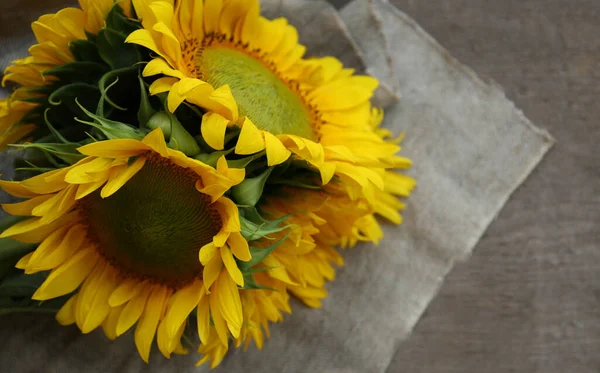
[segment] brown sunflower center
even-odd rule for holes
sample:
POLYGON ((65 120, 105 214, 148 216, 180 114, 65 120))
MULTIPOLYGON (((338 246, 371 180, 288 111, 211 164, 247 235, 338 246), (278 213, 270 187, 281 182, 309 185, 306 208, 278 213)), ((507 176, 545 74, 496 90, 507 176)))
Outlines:
POLYGON ((248 51, 246 46, 225 41, 217 35, 205 39, 194 60, 194 73, 201 79, 206 81, 216 88, 228 84, 239 108, 240 115, 248 117, 258 128, 276 134, 291 134, 314 140, 313 118, 314 114, 311 108, 307 107, 295 82, 282 80, 277 72, 277 66, 271 63, 269 68, 259 57, 260 51, 248 51))
POLYGON ((195 184, 200 177, 192 171, 173 164, 164 158, 154 155, 149 157, 142 169, 112 196, 103 199, 97 191, 82 200, 79 207, 88 225, 88 238, 96 244, 98 251, 124 275, 157 282, 175 287, 185 284, 201 274, 202 267, 198 258, 200 248, 211 241, 221 228, 222 222, 218 213, 211 204, 210 197, 197 191, 195 184))

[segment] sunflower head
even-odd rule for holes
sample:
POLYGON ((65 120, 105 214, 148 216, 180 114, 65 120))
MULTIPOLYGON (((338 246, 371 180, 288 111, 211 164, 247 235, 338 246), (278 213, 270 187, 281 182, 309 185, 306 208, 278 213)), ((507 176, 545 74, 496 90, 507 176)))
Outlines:
POLYGON ((398 155, 400 139, 380 127, 384 114, 369 102, 379 82, 370 76, 357 76, 333 57, 305 58, 306 47, 298 43, 298 31, 284 19, 268 20, 260 15, 259 0, 137 0, 121 2, 110 0, 80 0, 81 8, 43 17, 33 26, 40 45, 31 48, 31 56, 9 68, 6 79, 21 85, 9 99, 0 103, 0 145, 30 137, 36 141, 17 146, 42 152, 52 166, 29 169, 39 174, 23 181, 0 181, 1 188, 24 201, 2 206, 8 213, 25 219, 5 229, 0 238, 26 253, 16 265, 27 274, 50 271, 31 298, 45 301, 54 299, 64 303, 56 317, 61 324, 76 324, 85 334, 100 326, 111 340, 135 326, 135 344, 146 362, 154 339, 164 357, 187 352, 182 343, 191 334, 196 336, 203 362, 219 365, 230 345, 247 347, 252 341, 261 349, 269 332, 269 323, 282 321, 284 313, 290 313, 289 296, 294 295, 310 307, 319 307, 326 294, 325 283, 335 278, 335 265, 344 265, 337 247, 348 248, 362 241, 378 243, 384 236, 377 216, 399 224, 404 203, 397 197, 407 197, 415 185, 413 178, 395 172, 410 167, 411 161, 398 155))

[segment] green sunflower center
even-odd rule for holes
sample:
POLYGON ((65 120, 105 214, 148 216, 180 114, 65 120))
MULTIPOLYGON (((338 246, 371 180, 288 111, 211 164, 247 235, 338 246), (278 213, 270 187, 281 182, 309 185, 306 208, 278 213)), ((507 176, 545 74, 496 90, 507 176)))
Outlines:
POLYGON ((102 199, 98 191, 82 200, 81 205, 88 227, 88 236, 96 245, 100 253, 124 275, 141 278, 177 287, 190 281, 201 273, 202 268, 198 257, 200 248, 211 241, 221 228, 222 223, 219 214, 211 205, 210 197, 197 191, 195 185, 199 177, 194 172, 178 166, 159 156, 151 156, 141 170, 112 196, 102 199))
POLYGON ((201 77, 213 86, 217 87, 228 84, 237 103, 241 115, 246 116, 259 128, 274 134, 292 134, 314 140, 311 115, 301 98, 283 81, 270 69, 261 62, 245 53, 223 46, 209 46, 204 48, 197 58, 196 63, 198 71, 201 77))

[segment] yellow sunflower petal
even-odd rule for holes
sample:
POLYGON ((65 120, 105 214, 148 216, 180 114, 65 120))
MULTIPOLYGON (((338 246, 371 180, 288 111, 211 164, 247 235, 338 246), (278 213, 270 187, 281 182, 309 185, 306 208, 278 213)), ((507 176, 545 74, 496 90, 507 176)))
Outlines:
POLYGON ((234 338, 238 338, 241 330, 243 320, 241 300, 237 286, 229 274, 223 271, 215 283, 215 290, 211 295, 211 297, 216 298, 216 302, 220 313, 226 322, 229 330, 234 338))
POLYGON ((204 30, 205 34, 209 34, 215 32, 219 32, 219 22, 223 5, 223 0, 214 0, 210 1, 204 1, 204 30))
POLYGON ((117 336, 121 335, 131 328, 140 318, 144 310, 148 298, 152 289, 150 285, 144 284, 139 291, 125 306, 121 314, 117 323, 116 332, 117 336))
POLYGON ((69 293, 75 290, 84 280, 92 270, 98 260, 98 256, 93 249, 89 248, 81 251, 76 254, 68 261, 61 266, 51 272, 49 276, 33 295, 31 299, 40 300, 46 300, 58 297, 69 293))
POLYGON ((235 283, 242 287, 244 286, 244 279, 242 274, 240 270, 237 266, 237 264, 229 247, 223 245, 220 249, 221 258, 229 274, 235 283))
POLYGON ((202 295, 202 296, 198 303, 197 312, 197 326, 198 334, 203 345, 204 344, 208 344, 210 332, 211 331, 210 322, 209 297, 208 295, 202 295))
POLYGON ((220 302, 217 300, 219 299, 212 294, 208 296, 209 300, 210 310, 210 315, 213 322, 214 327, 218 337, 221 343, 226 346, 228 345, 228 329, 227 324, 220 310, 220 302))
POLYGON ((218 247, 212 242, 210 242, 202 247, 200 250, 199 255, 199 259, 202 265, 206 266, 208 262, 213 258, 216 253, 218 249, 218 247))
POLYGON ((81 199, 85 197, 94 192, 105 184, 106 180, 102 179, 104 180, 99 180, 99 181, 86 184, 80 184, 77 189, 77 192, 75 198, 77 200, 81 199))
POLYGON ((175 78, 182 79, 186 77, 181 71, 174 69, 164 60, 160 58, 155 58, 147 64, 143 71, 143 76, 146 77, 157 75, 164 75, 175 78))
POLYGON ((38 196, 39 194, 32 192, 27 188, 20 182, 8 181, 0 180, 0 187, 6 192, 16 197, 25 198, 30 198, 38 196))
POLYGON ((179 79, 175 78, 168 77, 164 77, 156 80, 150 85, 149 91, 151 95, 155 95, 166 92, 171 91, 173 85, 179 81, 179 79))
POLYGON ((19 269, 26 269, 28 265, 31 258, 34 254, 35 253, 31 252, 23 257, 16 263, 15 267, 19 269))
POLYGON ((112 307, 117 307, 124 304, 130 300, 136 295, 138 294, 142 287, 136 286, 140 282, 136 279, 125 279, 111 294, 108 300, 109 305, 112 307))
POLYGON ((172 338, 172 337, 176 336, 182 324, 183 324, 190 314, 197 306, 204 292, 202 281, 196 279, 193 283, 177 291, 171 298, 169 308, 165 316, 166 324, 166 331, 168 336, 172 338))
POLYGON ((122 311, 125 306, 121 305, 119 306, 110 308, 110 311, 107 317, 102 324, 103 331, 109 340, 115 340, 117 337, 116 329, 118 320, 122 311))
POLYGON ((145 136, 141 142, 159 154, 163 157, 168 158, 169 154, 162 130, 160 127, 158 127, 145 136))
POLYGON ((249 118, 245 118, 238 140, 234 153, 243 155, 252 154, 262 151, 265 147, 265 142, 262 131, 257 128, 254 124, 249 118))
POLYGON ((112 168, 110 176, 106 184, 101 191, 101 197, 106 198, 110 196, 115 193, 133 177, 137 172, 141 170, 144 165, 146 161, 145 157, 141 156, 136 159, 131 165, 126 166, 126 165, 116 168, 112 168))
POLYGON ((42 195, 26 200, 22 202, 11 204, 2 204, 2 208, 8 213, 14 216, 31 216, 34 208, 35 208, 52 197, 52 195, 42 195))
POLYGON ((238 207, 233 201, 227 198, 220 198, 214 205, 214 206, 220 214, 223 221, 223 225, 222 229, 227 232, 239 232, 241 229, 238 207))
POLYGON ((163 55, 162 51, 157 45, 150 31, 144 29, 140 29, 133 32, 126 38, 125 43, 132 43, 140 45, 149 49, 156 53, 165 59, 165 55, 163 55))
POLYGON ((251 253, 250 252, 248 243, 241 233, 237 232, 232 232, 229 237, 227 241, 230 247, 232 252, 236 258, 242 261, 248 261, 252 259, 251 253))
POLYGON ((25 273, 32 273, 40 271, 53 269, 65 262, 79 249, 84 242, 86 233, 85 228, 79 224, 72 227, 66 226, 60 228, 48 236, 38 247, 31 258, 26 269, 25 273))
POLYGON ((74 294, 74 295, 70 297, 68 301, 63 305, 56 315, 56 319, 59 324, 63 326, 71 325, 75 323, 74 305, 77 300, 78 294, 74 294))
POLYGON ((203 279, 206 290, 210 290, 210 288, 218 277, 221 271, 223 264, 221 257, 216 255, 204 266, 203 275, 203 279))
POLYGON ((267 131, 263 132, 264 136, 268 166, 275 166, 280 164, 286 161, 291 155, 291 151, 286 148, 283 144, 277 137, 267 131))
POLYGON ((137 140, 129 139, 117 139, 113 140, 99 141, 85 145, 77 149, 82 154, 90 156, 110 158, 125 158, 138 156, 151 148, 137 140))
POLYGON ((168 295, 168 289, 162 286, 158 286, 152 293, 149 298, 143 314, 136 328, 134 336, 136 346, 141 357, 148 364, 150 349, 156 333, 159 321, 162 316, 162 314, 168 295))
POLYGON ((116 275, 107 263, 97 267, 92 275, 88 278, 83 286, 78 293, 79 294, 75 306, 75 316, 77 324, 83 334, 87 334, 101 325, 108 315, 110 311, 110 307, 108 303, 108 298, 116 286, 116 275))
POLYGON ((201 132, 203 138, 209 146, 216 150, 223 150, 224 146, 225 132, 229 123, 229 120, 216 113, 207 113, 202 117, 201 132))

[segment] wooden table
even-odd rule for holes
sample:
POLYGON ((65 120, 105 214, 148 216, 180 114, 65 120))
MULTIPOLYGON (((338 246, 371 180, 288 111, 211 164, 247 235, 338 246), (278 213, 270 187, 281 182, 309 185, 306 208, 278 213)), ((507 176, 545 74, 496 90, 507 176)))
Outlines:
POLYGON ((600 373, 600 1, 594 0, 389 0, 414 18, 453 55, 483 76, 493 79, 505 88, 507 96, 537 125, 550 131, 558 143, 524 184, 514 195, 478 245, 471 259, 455 268, 417 326, 412 337, 401 345, 387 373, 505 373, 509 372, 538 373, 600 373))

